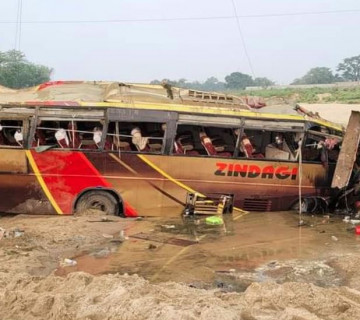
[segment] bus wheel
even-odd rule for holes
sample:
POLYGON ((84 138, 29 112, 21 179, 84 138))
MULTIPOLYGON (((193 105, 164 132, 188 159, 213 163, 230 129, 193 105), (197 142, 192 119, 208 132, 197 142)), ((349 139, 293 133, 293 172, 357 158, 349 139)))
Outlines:
POLYGON ((95 211, 107 215, 117 215, 119 210, 118 203, 114 196, 112 196, 109 192, 101 191, 89 191, 79 198, 76 205, 76 212, 83 213, 95 211))
MULTIPOLYGON (((301 200, 301 212, 304 213, 308 212, 309 205, 308 200, 309 199, 303 198, 301 200)), ((290 210, 299 212, 299 201, 297 201, 291 206, 290 210)))

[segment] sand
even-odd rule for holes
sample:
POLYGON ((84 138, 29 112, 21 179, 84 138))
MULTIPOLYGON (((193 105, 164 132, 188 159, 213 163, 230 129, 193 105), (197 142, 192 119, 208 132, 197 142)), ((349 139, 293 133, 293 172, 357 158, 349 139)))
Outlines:
MULTIPOLYGON (((170 282, 152 283, 135 274, 105 274, 93 275, 82 272, 75 272, 62 276, 56 276, 55 271, 65 258, 71 258, 80 252, 103 248, 111 241, 109 235, 115 235, 122 231, 126 233, 153 229, 153 221, 135 221, 112 217, 110 222, 102 221, 101 217, 92 216, 72 217, 46 216, 36 217, 21 215, 13 217, 0 217, 0 226, 6 230, 8 237, 0 240, 0 320, 79 319, 83 320, 124 319, 130 320, 153 319, 243 319, 247 320, 294 319, 301 320, 310 319, 342 319, 346 320, 359 319, 360 309, 360 277, 357 272, 360 261, 360 254, 356 253, 333 257, 328 263, 340 274, 346 274, 347 281, 339 286, 330 284, 325 288, 306 282, 308 278, 302 278, 300 271, 305 269, 306 265, 299 263, 297 282, 286 282, 279 284, 274 281, 254 282, 243 292, 232 292, 223 287, 209 289, 195 288, 191 284, 170 282), (21 235, 15 238, 15 231, 21 235)), ((286 266, 278 269, 270 268, 275 271, 281 272, 286 266)))
POLYGON ((346 127, 352 110, 356 111, 360 111, 360 104, 342 104, 334 103, 336 104, 331 103, 327 104, 312 104, 300 103, 300 105, 310 111, 314 112, 318 112, 321 117, 333 122, 338 123, 346 127))
POLYGON ((346 287, 326 289, 305 283, 287 283, 280 285, 273 283, 254 283, 243 293, 225 293, 218 290, 202 290, 171 282, 155 285, 135 275, 109 275, 93 276, 80 272, 70 274, 65 278, 50 276, 42 278, 21 274, 9 280, 4 274, 0 274, 1 287, 0 292, 0 307, 2 319, 58 319, 102 319, 143 320, 162 319, 225 319, 264 319, 342 319, 346 320, 359 319, 360 305, 360 292, 346 287))

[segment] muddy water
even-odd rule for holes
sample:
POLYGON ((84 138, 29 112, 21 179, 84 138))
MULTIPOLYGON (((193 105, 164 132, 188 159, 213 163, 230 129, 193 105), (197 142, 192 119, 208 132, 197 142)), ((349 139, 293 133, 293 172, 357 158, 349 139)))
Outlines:
POLYGON ((307 281, 323 286, 341 285, 344 280, 327 262, 333 258, 360 249, 360 237, 348 230, 350 225, 343 222, 340 218, 302 216, 303 224, 300 228, 298 214, 287 212, 273 212, 271 213, 253 213, 242 216, 236 214, 223 216, 225 223, 221 226, 210 226, 205 223, 205 217, 196 217, 164 219, 150 219, 138 222, 125 232, 126 240, 122 243, 116 241, 117 235, 110 241, 108 246, 75 258, 78 266, 58 269, 57 274, 65 274, 69 272, 81 270, 94 274, 113 273, 117 272, 141 275, 153 282, 171 281, 182 282, 201 287, 212 286, 223 286, 232 290, 243 291, 251 282, 272 279, 278 282, 295 281, 307 281), (178 239, 188 240, 182 242, 178 239))

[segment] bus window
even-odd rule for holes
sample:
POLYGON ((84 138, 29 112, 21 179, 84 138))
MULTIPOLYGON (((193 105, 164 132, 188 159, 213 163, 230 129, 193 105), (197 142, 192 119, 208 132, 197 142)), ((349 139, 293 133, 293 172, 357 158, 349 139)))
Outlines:
POLYGON ((178 125, 177 132, 175 139, 174 138, 173 154, 186 155, 202 155, 226 157, 232 157, 235 147, 236 140, 233 134, 233 130, 229 128, 209 127, 190 125, 178 125))
POLYGON ((0 123, 0 147, 24 148, 24 133, 23 124, 21 120, 1 120, 0 123))
MULTIPOLYGON (((265 149, 267 145, 271 142, 271 137, 270 132, 266 132, 265 130, 261 130, 245 129, 242 136, 240 137, 239 150, 240 151, 239 156, 250 158, 265 158, 265 149)), ((235 131, 235 134, 239 132, 235 131)))
POLYGON ((139 122, 110 122, 108 126, 107 141, 111 142, 111 150, 129 151, 138 152, 161 153, 164 145, 164 131, 161 123, 139 122))
POLYGON ((314 131, 313 128, 307 132, 305 142, 303 148, 303 155, 302 157, 304 161, 321 162, 325 166, 327 166, 328 162, 333 163, 337 161, 339 155, 341 138, 334 135, 328 134, 328 131, 321 130, 321 132, 314 131))
MULTIPOLYGON (((293 160, 297 159, 298 148, 298 144, 303 134, 292 132, 283 132, 263 130, 244 129, 243 135, 240 137, 239 150, 239 157, 264 159, 281 160, 293 160)), ((238 136, 239 131, 236 132, 238 136)))
POLYGON ((34 139, 32 145, 34 147, 45 145, 51 145, 61 149, 84 149, 95 150, 101 148, 102 132, 102 123, 97 121, 73 120, 44 120, 40 119, 36 128, 34 139))

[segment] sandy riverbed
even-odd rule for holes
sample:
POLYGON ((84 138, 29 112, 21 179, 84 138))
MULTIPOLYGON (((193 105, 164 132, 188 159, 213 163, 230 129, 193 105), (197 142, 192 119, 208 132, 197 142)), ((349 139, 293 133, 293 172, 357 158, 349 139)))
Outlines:
POLYGON ((307 226, 298 229, 296 213, 251 214, 243 217, 229 217, 224 227, 212 229, 202 224, 202 220, 195 223, 199 233, 187 232, 180 228, 181 220, 150 220, 137 221, 111 217, 109 221, 102 221, 101 217, 18 216, 0 218, 0 226, 7 231, 7 237, 0 240, 0 319, 245 319, 359 319, 360 305, 360 277, 358 273, 360 243, 347 224, 338 219, 319 217, 307 217, 307 226), (64 258, 71 258, 81 261, 82 257, 91 255, 99 260, 100 269, 89 269, 93 274, 83 272, 84 265, 63 267, 64 258), (177 246, 153 237, 157 241, 132 238, 140 232, 168 238, 193 239, 197 236, 199 242, 188 246, 177 246), (147 273, 134 274, 134 268, 139 267, 139 260, 123 265, 119 258, 130 257, 131 251, 136 258, 142 256, 148 260, 147 273), (236 247, 227 248, 237 239, 236 247), (229 255, 230 250, 235 250, 236 254, 229 255), (116 266, 120 267, 121 273, 116 272, 116 266), (161 278, 160 271, 166 278, 161 278))

